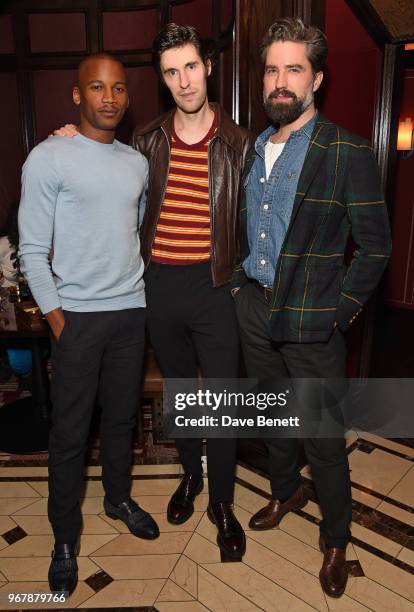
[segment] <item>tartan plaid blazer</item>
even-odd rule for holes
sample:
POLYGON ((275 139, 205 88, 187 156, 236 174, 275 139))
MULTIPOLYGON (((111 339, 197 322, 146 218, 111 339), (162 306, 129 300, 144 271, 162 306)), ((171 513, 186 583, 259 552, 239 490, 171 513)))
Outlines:
MULTIPOLYGON (((378 284, 391 252, 390 230, 387 210, 382 191, 379 172, 372 148, 367 141, 350 133, 319 115, 314 129, 300 177, 290 222, 276 267, 272 298, 269 309, 270 335, 275 342, 316 342, 328 340, 336 323, 344 331, 362 310, 363 306, 378 284), (345 250, 350 233, 357 247, 349 266, 344 265, 345 250)), ((249 253, 246 226, 248 211, 245 188, 242 195, 240 215, 240 263, 233 274, 232 287, 241 287, 248 281, 241 264, 249 253)), ((244 173, 245 186, 256 155, 254 147, 247 156, 244 173)))

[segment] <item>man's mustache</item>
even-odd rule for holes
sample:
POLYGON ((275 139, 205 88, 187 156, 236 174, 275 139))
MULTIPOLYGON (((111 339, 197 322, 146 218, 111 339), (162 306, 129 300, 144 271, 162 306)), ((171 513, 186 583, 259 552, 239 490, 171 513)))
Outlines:
POLYGON ((270 93, 267 98, 269 100, 277 98, 280 94, 286 97, 290 97, 294 99, 298 98, 297 97, 295 93, 288 90, 284 88, 277 88, 270 93))

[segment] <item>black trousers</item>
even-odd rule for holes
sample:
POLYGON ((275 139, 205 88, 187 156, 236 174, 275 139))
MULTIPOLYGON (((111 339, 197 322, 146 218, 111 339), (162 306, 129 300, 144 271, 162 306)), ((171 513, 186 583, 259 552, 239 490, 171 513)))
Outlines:
MULTIPOLYGON (((148 329, 162 374, 166 378, 196 378, 198 364, 205 378, 234 378, 238 376, 239 356, 239 344, 236 317, 228 285, 217 288, 213 288, 210 261, 198 264, 175 266, 151 263, 145 277, 148 313, 148 329)), ((233 497, 235 463, 236 459, 236 440, 222 439, 208 439, 207 444, 208 478, 210 502, 231 502, 233 497)), ((176 445, 185 472, 197 475, 202 475, 201 455, 202 451, 202 439, 176 439, 176 445)))
POLYGON ((144 308, 117 311, 95 312, 65 312, 65 326, 59 341, 52 340, 52 357, 54 368, 51 392, 53 408, 49 447, 49 496, 48 511, 57 543, 70 543, 76 540, 81 528, 80 498, 84 479, 84 456, 94 404, 97 394, 102 408, 101 435, 102 482, 107 496, 112 503, 118 504, 129 497, 132 444, 132 434, 135 424, 138 405, 144 349, 146 312, 144 308))
MULTIPOLYGON (((327 343, 273 343, 269 336, 269 305, 254 283, 250 282, 236 294, 235 301, 243 353, 248 376, 261 379, 272 379, 292 377, 299 378, 343 378, 345 374, 345 363, 346 353, 344 339, 340 331, 336 330, 327 343)), ((328 547, 344 547, 350 538, 349 524, 351 520, 352 504, 348 460, 343 436, 330 439, 324 438, 305 439, 304 444, 323 517, 320 528, 328 547)), ((273 499, 285 499, 291 496, 300 484, 301 478, 298 466, 298 441, 292 438, 284 439, 266 439, 269 452, 270 478, 273 499)))

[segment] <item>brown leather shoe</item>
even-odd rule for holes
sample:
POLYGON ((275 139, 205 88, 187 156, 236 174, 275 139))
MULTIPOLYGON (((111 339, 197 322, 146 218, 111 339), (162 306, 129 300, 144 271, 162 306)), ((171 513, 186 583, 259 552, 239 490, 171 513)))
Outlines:
POLYGON ((324 553, 324 560, 319 575, 320 582, 323 590, 328 596, 339 598, 344 592, 346 587, 348 576, 348 568, 346 562, 346 558, 345 549, 337 548, 327 548, 322 536, 319 541, 320 550, 324 553))
POLYGON ((249 528, 253 530, 263 530, 270 529, 277 526, 280 522, 284 515, 293 510, 297 510, 303 508, 306 504, 308 500, 303 485, 300 485, 296 491, 287 501, 283 502, 277 499, 271 499, 267 505, 250 518, 249 528))
POLYGON ((221 557, 221 562, 232 561, 241 561, 246 549, 246 540, 244 531, 234 514, 231 503, 219 502, 214 503, 210 503, 207 509, 207 515, 211 522, 216 525, 218 530, 217 539, 217 543, 220 549, 221 557))
POLYGON ((180 483, 177 489, 171 498, 168 505, 167 512, 167 520, 173 524, 181 524, 185 522, 190 518, 194 511, 194 499, 203 489, 204 484, 202 476, 197 476, 190 474, 185 474, 180 483))

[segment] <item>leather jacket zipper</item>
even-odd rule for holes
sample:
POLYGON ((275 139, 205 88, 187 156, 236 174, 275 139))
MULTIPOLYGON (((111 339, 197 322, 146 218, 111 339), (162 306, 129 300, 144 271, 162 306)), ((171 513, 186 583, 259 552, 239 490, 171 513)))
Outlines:
MULTIPOLYGON (((216 258, 215 257, 215 214, 213 202, 212 176, 211 169, 211 146, 213 141, 217 139, 217 135, 214 135, 211 139, 209 143, 208 152, 208 169, 209 191, 209 200, 210 220, 211 230, 210 228, 211 242, 211 246, 212 264, 216 263, 215 262, 216 258)), ((212 266, 213 286, 215 283, 214 264, 212 266)))

